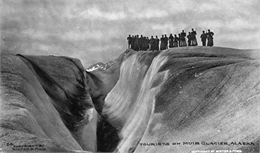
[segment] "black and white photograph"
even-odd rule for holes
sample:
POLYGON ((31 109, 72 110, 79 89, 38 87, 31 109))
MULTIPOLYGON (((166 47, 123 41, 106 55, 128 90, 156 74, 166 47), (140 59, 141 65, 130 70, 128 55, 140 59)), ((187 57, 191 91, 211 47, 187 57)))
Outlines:
POLYGON ((260 0, 254 0, 0 0, 1 53, 0 76, 0 153, 22 153, 26 152, 53 153, 67 152, 72 153, 260 153, 260 0))

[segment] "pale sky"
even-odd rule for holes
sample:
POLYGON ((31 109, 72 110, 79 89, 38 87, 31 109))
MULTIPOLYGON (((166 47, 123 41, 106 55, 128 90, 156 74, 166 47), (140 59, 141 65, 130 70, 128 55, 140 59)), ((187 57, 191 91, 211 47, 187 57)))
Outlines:
POLYGON ((125 50, 127 45, 126 38, 128 34, 152 36, 158 35, 160 38, 162 34, 176 34, 183 30, 187 32, 194 28, 198 34, 197 39, 202 31, 209 29, 215 33, 214 38, 214 42, 215 46, 236 48, 243 49, 260 49, 260 0, 3 0, 1 11, 1 27, 3 43, 2 44, 2 52, 41 55, 58 55, 79 58, 86 67, 97 62, 106 62, 116 58, 125 50))

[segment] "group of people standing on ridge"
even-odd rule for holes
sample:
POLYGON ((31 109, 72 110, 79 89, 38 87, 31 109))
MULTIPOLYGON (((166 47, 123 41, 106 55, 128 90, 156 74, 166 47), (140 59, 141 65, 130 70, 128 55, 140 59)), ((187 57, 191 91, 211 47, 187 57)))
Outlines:
MULTIPOLYGON (((139 35, 130 35, 127 37, 128 43, 128 48, 130 48, 136 51, 145 50, 153 50, 151 51, 160 50, 164 50, 169 48, 178 47, 192 46, 196 46, 198 45, 196 36, 197 34, 195 30, 193 28, 191 32, 190 33, 189 31, 187 36, 186 33, 183 29, 182 32, 178 34, 178 37, 175 33, 174 37, 171 33, 168 38, 167 35, 162 35, 162 36, 159 40, 158 36, 155 36, 155 39, 152 35, 150 39, 148 37, 141 35, 139 38, 139 35), (186 42, 186 36, 187 38, 188 45, 186 42)), ((206 34, 204 30, 200 36, 202 43, 203 44, 201 45, 206 46, 206 40, 207 42, 207 46, 213 46, 213 37, 214 33, 209 30, 208 31, 206 34)))

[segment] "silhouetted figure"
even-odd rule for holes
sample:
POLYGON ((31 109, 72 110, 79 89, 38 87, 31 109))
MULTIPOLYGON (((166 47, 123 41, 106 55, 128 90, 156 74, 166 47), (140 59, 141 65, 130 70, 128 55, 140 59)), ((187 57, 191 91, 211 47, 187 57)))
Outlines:
POLYGON ((208 41, 207 46, 213 46, 213 37, 214 33, 209 30, 211 29, 208 29, 207 37, 208 41))
POLYGON ((149 38, 148 40, 146 36, 145 35, 144 40, 145 44, 144 44, 143 48, 144 46, 144 50, 147 50, 148 49, 147 46, 149 47, 149 38))
POLYGON ((205 32, 206 31, 203 31, 200 37, 202 42, 202 46, 206 46, 206 42, 207 36, 205 32))
POLYGON ((147 44, 146 49, 146 50, 150 50, 149 49, 150 42, 149 37, 146 37, 147 44))
POLYGON ((181 45, 181 39, 180 41, 181 37, 181 34, 178 34, 179 42, 179 47, 183 47, 181 45))
POLYGON ((135 39, 134 48, 135 51, 139 51, 139 35, 136 35, 135 39))
POLYGON ((146 36, 144 36, 143 39, 142 50, 147 50, 147 46, 149 43, 149 41, 148 41, 146 36))
POLYGON ((150 38, 146 37, 146 50, 150 49, 149 48, 149 39, 150 38))
POLYGON ((148 37, 146 37, 147 43, 146 50, 148 50, 150 46, 150 41, 148 37))
POLYGON ((161 43, 160 46, 160 50, 164 50, 166 48, 165 45, 166 47, 164 35, 162 35, 162 37, 160 39, 161 43))
POLYGON ((156 36, 155 41, 155 50, 157 50, 158 52, 159 48, 159 41, 160 41, 158 37, 159 36, 156 36))
POLYGON ((191 37, 191 45, 193 46, 197 46, 198 45, 196 37, 197 34, 195 30, 193 29, 192 28, 191 37))
POLYGON ((141 35, 138 41, 138 45, 139 49, 137 50, 141 51, 142 49, 142 44, 144 43, 143 40, 143 36, 141 35))
POLYGON ((129 35, 127 38, 128 42, 128 49, 131 48, 131 46, 130 48, 131 44, 132 38, 130 34, 129 35))
POLYGON ((173 40, 174 38, 172 34, 170 34, 169 39, 169 48, 172 48, 173 46, 173 40))
POLYGON ((163 49, 168 49, 168 38, 166 34, 165 35, 165 39, 164 37, 165 41, 165 48, 163 49))
POLYGON ((173 43, 173 47, 178 47, 179 38, 178 38, 176 34, 174 36, 173 43))
POLYGON ((150 39, 150 43, 151 47, 150 50, 154 51, 155 49, 155 40, 152 35, 150 39))
POLYGON ((188 42, 188 46, 191 46, 192 36, 191 37, 191 32, 189 32, 187 36, 188 42))
POLYGON ((186 34, 183 29, 180 35, 180 47, 182 47, 187 46, 186 39, 185 40, 186 34))
POLYGON ((151 39, 150 37, 150 40, 148 36, 147 39, 148 43, 147 50, 150 51, 151 49, 151 41, 150 43, 151 39))
POLYGON ((146 50, 146 37, 141 35, 141 43, 140 50, 146 50))
POLYGON ((136 36, 132 35, 131 40, 131 47, 130 45, 131 49, 135 50, 134 49, 135 37, 136 36))
POLYGON ((142 44, 144 43, 143 38, 143 36, 141 34, 138 42, 139 50, 139 51, 142 50, 142 44))

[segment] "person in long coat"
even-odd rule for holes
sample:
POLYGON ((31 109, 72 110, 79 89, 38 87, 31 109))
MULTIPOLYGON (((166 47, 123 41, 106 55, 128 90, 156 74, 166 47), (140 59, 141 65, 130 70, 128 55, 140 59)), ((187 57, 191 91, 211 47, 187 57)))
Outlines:
POLYGON ((139 51, 143 50, 142 45, 144 44, 144 40, 142 35, 141 35, 138 41, 138 45, 139 49, 138 48, 139 51))
POLYGON ((136 35, 134 46, 134 49, 135 51, 139 51, 139 35, 136 35))
POLYGON ((160 41, 158 37, 159 36, 156 36, 155 41, 155 50, 157 50, 158 52, 159 48, 159 41, 160 41))
POLYGON ((149 41, 150 41, 148 37, 146 37, 146 50, 150 49, 149 48, 149 41))
POLYGON ((186 46, 187 46, 186 39, 185 40, 186 34, 183 29, 180 35, 181 36, 180 39, 182 45, 181 46, 181 47, 186 46))
POLYGON ((168 38, 166 34, 165 35, 165 48, 163 49, 168 49, 168 38))
POLYGON ((207 46, 213 46, 214 45, 213 41, 213 37, 214 33, 209 30, 211 29, 208 29, 207 38, 208 41, 207 46))
POLYGON ((164 50, 166 45, 165 43, 165 39, 163 34, 162 37, 160 39, 161 43, 160 46, 160 50, 164 50))
POLYGON ((188 46, 191 46, 192 39, 191 32, 189 32, 187 36, 188 42, 188 46))
POLYGON ((179 42, 179 47, 183 47, 182 46, 181 38, 182 40, 181 36, 182 37, 180 33, 178 34, 179 42))
POLYGON ((132 38, 130 34, 129 35, 127 38, 128 44, 128 49, 131 48, 131 44, 132 38))
POLYGON ((201 38, 202 46, 206 46, 206 42, 207 36, 205 32, 206 31, 202 31, 202 33, 200 37, 201 38))
POLYGON ((179 38, 178 38, 176 34, 175 33, 173 43, 173 47, 178 47, 179 38))
POLYGON ((169 48, 172 48, 173 46, 173 40, 174 38, 172 34, 170 34, 169 39, 169 48))
POLYGON ((197 42, 196 36, 197 34, 195 30, 193 29, 192 28, 191 37, 191 45, 193 46, 197 46, 198 45, 197 42))
POLYGON ((134 50, 135 38, 134 34, 133 36, 132 34, 131 43, 131 47, 130 45, 131 49, 133 49, 134 50))
POLYGON ((151 36, 150 41, 151 49, 150 50, 154 51, 155 49, 155 38, 154 40, 153 36, 151 36))

